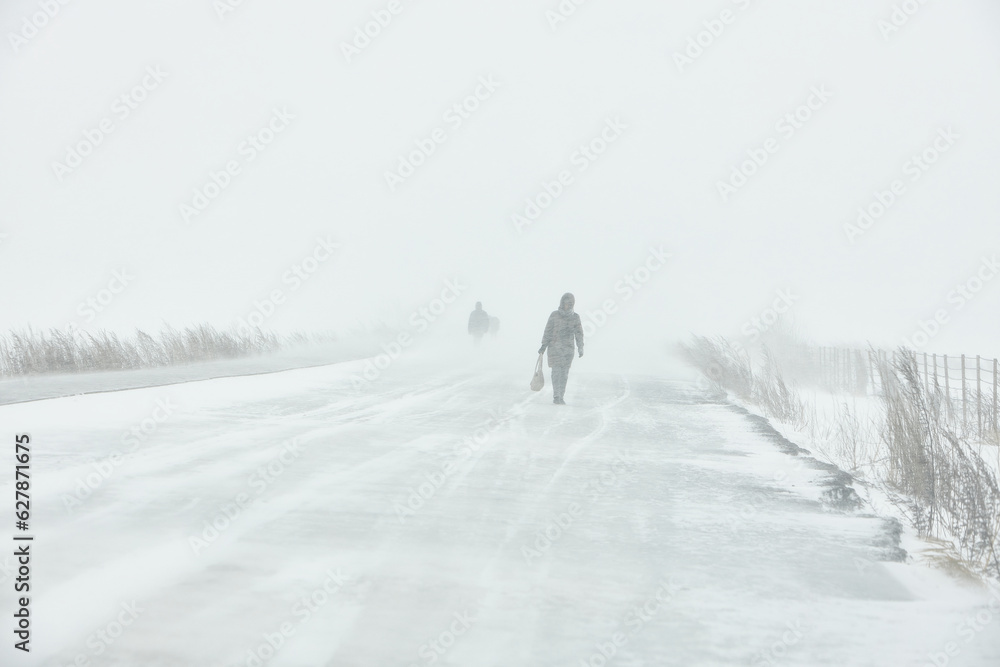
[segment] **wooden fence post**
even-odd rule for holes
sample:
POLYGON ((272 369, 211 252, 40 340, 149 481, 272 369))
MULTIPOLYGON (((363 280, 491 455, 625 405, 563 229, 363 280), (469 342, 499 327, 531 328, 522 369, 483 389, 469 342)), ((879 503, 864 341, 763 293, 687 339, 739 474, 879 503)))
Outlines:
POLYGON ((844 388, 851 384, 851 351, 844 347, 844 388))
POLYGON ((963 418, 963 430, 967 421, 967 399, 966 376, 966 358, 964 354, 960 356, 962 365, 961 370, 962 394, 963 418))
POLYGON ((977 365, 976 374, 977 387, 975 396, 977 403, 977 418, 979 438, 982 439, 983 429, 982 417, 981 382, 981 359, 979 354, 976 358, 977 365))
POLYGON ((927 354, 925 351, 923 354, 923 362, 925 382, 925 392, 929 393, 930 386, 929 384, 928 367, 927 354))
POLYGON ((841 356, 842 357, 841 372, 841 381, 844 388, 849 384, 849 377, 848 373, 849 363, 849 351, 843 348, 841 356))
MULTIPOLYGON (((882 350, 881 357, 881 363, 883 367, 888 367, 889 363, 888 353, 882 350)), ((883 395, 888 396, 888 394, 891 390, 892 385, 890 381, 890 386, 883 385, 883 395)), ((891 374, 891 368, 888 374, 891 374)))
POLYGON ((995 358, 993 361, 993 429, 995 433, 998 429, 998 365, 1000 365, 1000 360, 995 358))
POLYGON ((865 367, 860 349, 856 349, 852 351, 852 364, 853 372, 852 376, 856 389, 859 385, 867 394, 867 375, 865 372, 865 367))
POLYGON ((872 357, 872 349, 867 350, 868 363, 871 380, 872 394, 876 396, 875 374, 874 372, 875 368, 874 363, 872 357))
POLYGON ((943 354, 943 366, 945 382, 946 396, 949 403, 949 413, 951 409, 950 404, 950 378, 948 356, 943 354))
POLYGON ((848 382, 850 386, 850 389, 853 393, 857 387, 856 357, 856 352, 852 349, 848 349, 846 352, 846 369, 848 376, 848 382))

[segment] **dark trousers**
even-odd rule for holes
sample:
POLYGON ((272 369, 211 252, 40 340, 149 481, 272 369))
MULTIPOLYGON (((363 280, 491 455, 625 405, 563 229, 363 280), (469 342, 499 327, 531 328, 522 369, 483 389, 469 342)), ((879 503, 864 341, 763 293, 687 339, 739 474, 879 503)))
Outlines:
POLYGON ((553 390, 553 398, 556 400, 563 400, 567 382, 572 356, 566 360, 560 359, 554 359, 551 371, 553 390))

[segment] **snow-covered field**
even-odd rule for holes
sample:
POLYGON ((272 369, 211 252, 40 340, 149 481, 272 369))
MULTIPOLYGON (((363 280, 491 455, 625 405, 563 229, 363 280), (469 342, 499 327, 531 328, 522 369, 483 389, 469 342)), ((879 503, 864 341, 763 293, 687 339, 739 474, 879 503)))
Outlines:
POLYGON ((238 375, 264 374, 363 358, 378 351, 376 344, 359 337, 353 337, 341 341, 287 348, 264 355, 172 365, 134 370, 15 376, 0 379, 0 405, 89 393, 141 388, 238 375))
MULTIPOLYGON (((402 358, 359 391, 351 380, 366 362, 29 402, 0 407, 5 430, 33 435, 33 652, 16 664, 47 666, 213 666, 605 665, 1000 665, 1000 598, 902 557, 893 524, 852 505, 842 475, 799 453, 763 422, 688 383, 640 375, 571 374, 566 407, 553 406, 548 388, 538 395, 527 391, 529 375, 483 363, 449 367, 402 358)), ((15 601, 3 586, 3 616, 9 620, 15 601)), ((0 662, 12 664, 13 650, 7 641, 0 662)), ((5 479, 0 494, 13 497, 11 481, 5 479)), ((8 556, 0 576, 13 576, 8 556)))

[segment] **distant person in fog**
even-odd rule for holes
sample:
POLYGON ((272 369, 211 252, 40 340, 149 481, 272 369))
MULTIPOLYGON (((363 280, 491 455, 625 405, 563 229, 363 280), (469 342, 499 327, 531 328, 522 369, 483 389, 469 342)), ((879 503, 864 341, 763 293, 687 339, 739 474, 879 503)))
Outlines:
POLYGON ((491 316, 489 319, 489 332, 492 338, 496 338, 499 332, 500 326, 500 322, 499 318, 491 316))
POLYGON ((550 314, 544 331, 539 355, 548 350, 548 366, 552 368, 553 404, 565 405, 564 396, 569 370, 574 354, 574 342, 580 358, 583 356, 584 336, 580 316, 574 312, 575 298, 572 293, 565 293, 561 299, 559 309, 550 314))
POLYGON ((477 302, 474 310, 470 315, 468 326, 468 333, 473 336, 475 344, 479 344, 482 338, 490 330, 490 319, 486 311, 483 310, 481 302, 477 302))

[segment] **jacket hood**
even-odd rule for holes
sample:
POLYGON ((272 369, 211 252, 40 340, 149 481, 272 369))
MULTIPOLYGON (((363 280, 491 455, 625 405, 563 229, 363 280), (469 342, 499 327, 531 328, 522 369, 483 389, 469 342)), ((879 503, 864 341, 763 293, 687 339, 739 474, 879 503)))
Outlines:
POLYGON ((571 293, 565 293, 561 298, 560 303, 559 310, 567 312, 572 313, 575 306, 575 296, 571 293))

